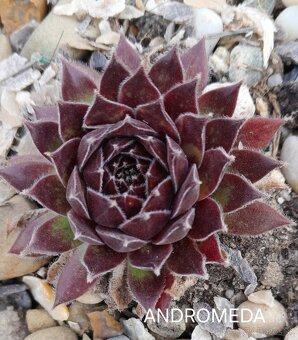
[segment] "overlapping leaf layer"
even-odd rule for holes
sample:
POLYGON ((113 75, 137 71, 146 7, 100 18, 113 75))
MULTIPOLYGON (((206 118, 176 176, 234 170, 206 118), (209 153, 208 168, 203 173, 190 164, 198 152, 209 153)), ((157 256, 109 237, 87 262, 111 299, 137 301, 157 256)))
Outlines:
POLYGON ((34 142, 40 152, 40 156, 13 157, 8 166, 0 170, 1 176, 14 187, 43 206, 38 216, 28 221, 19 237, 11 249, 12 253, 29 256, 41 254, 58 255, 73 248, 73 254, 59 276, 56 288, 56 304, 73 300, 90 288, 99 276, 111 271, 123 262, 127 261, 127 284, 136 300, 146 309, 165 304, 169 301, 166 290, 172 286, 175 275, 206 277, 206 263, 224 263, 225 259, 217 237, 217 232, 227 232, 238 235, 256 235, 291 222, 262 201, 263 195, 252 185, 281 163, 265 156, 261 152, 284 121, 277 119, 252 118, 246 121, 233 119, 240 83, 201 94, 208 81, 207 59, 203 40, 181 56, 176 47, 157 61, 148 72, 142 66, 140 57, 127 40, 122 36, 119 45, 102 76, 90 69, 63 59, 62 100, 55 106, 36 109, 36 121, 26 124, 34 142))

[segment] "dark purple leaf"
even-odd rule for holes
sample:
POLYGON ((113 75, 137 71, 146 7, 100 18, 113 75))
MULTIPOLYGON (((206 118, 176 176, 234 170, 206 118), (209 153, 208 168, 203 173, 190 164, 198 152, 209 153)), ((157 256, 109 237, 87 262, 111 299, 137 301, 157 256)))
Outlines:
POLYGON ((206 150, 222 147, 226 152, 229 152, 235 143, 236 138, 239 130, 244 120, 238 120, 226 118, 220 118, 216 119, 213 119, 208 122, 206 129, 206 150))
POLYGON ((205 149, 205 135, 206 125, 208 120, 204 118, 201 118, 197 115, 189 113, 182 115, 177 119, 175 123, 178 129, 181 139, 181 146, 188 159, 192 163, 196 163, 199 167, 202 161, 205 149))
POLYGON ((278 129, 284 124, 284 119, 263 118, 259 117, 257 118, 252 118, 247 120, 243 125, 240 131, 239 135, 237 139, 237 144, 241 143, 243 147, 255 149, 262 149, 267 146, 270 141, 278 129))
POLYGON ((84 124, 89 127, 91 126, 95 126, 115 123, 123 119, 127 115, 133 115, 133 110, 129 107, 123 104, 120 104, 116 102, 109 100, 105 98, 101 95, 97 94, 92 104, 89 108, 84 120, 84 124))
POLYGON ((87 268, 88 276, 87 281, 91 281, 98 276, 106 273, 112 271, 116 267, 123 262, 126 257, 126 254, 116 252, 110 248, 104 245, 88 245, 85 250, 82 261, 83 265, 87 268))
POLYGON ((26 122, 25 124, 28 129, 30 133, 34 143, 39 151, 43 154, 47 152, 52 152, 56 150, 62 143, 59 133, 58 128, 58 123, 51 121, 39 121, 35 122, 26 122))
POLYGON ((139 304, 147 310, 154 308, 165 288, 166 282, 166 277, 164 271, 162 271, 161 275, 157 276, 151 271, 147 270, 144 270, 130 266, 128 266, 128 277, 127 279, 129 288, 135 299, 139 304))
POLYGON ((185 237, 184 239, 174 244, 174 249, 170 257, 167 262, 168 268, 176 274, 185 276, 189 276, 189 275, 193 276, 206 277, 205 262, 204 258, 199 251, 198 246, 195 242, 185 237))
POLYGON ((163 211, 142 212, 122 224, 119 228, 121 230, 129 235, 136 237, 143 240, 148 240, 150 239, 160 232, 167 223, 170 215, 170 211, 166 210, 161 210, 163 211))
POLYGON ((198 43, 184 53, 181 58, 184 69, 185 76, 186 80, 190 80, 194 78, 199 74, 200 76, 200 88, 203 89, 207 85, 208 77, 208 59, 206 53, 205 44, 205 40, 201 39, 198 43))
POLYGON ((90 289, 96 283, 96 279, 89 282, 87 280, 87 276, 88 274, 86 268, 82 265, 81 260, 83 253, 83 247, 81 246, 76 249, 71 257, 68 261, 63 267, 58 279, 56 286, 55 293, 56 293, 54 307, 62 303, 66 303, 74 300, 82 295, 90 289))
POLYGON ((124 252, 124 253, 133 251, 142 248, 146 243, 147 245, 147 241, 141 240, 135 237, 128 235, 117 229, 109 228, 98 226, 97 228, 96 226, 96 231, 105 244, 117 252, 124 252))
POLYGON ((175 197, 172 210, 172 218, 179 216, 187 211, 195 204, 199 197, 200 187, 200 181, 197 168, 195 164, 193 164, 190 169, 184 181, 175 197))
POLYGON ((195 79, 190 81, 176 86, 172 89, 164 96, 164 100, 165 110, 174 121, 177 119, 180 114, 185 113, 199 113, 197 102, 198 90, 198 83, 197 79, 195 79))
POLYGON ((89 219, 90 217, 87 205, 86 198, 86 189, 82 180, 79 172, 77 168, 78 167, 75 167, 72 172, 67 185, 66 197, 73 210, 80 216, 85 217, 83 218, 89 219))
POLYGON ((235 84, 221 87, 209 91, 205 93, 199 97, 199 107, 200 113, 207 114, 212 113, 219 116, 228 117, 232 117, 235 109, 238 97, 239 90, 241 86, 241 82, 235 84))
POLYGON ((85 133, 82 127, 83 123, 83 119, 88 109, 88 105, 79 103, 59 102, 59 129, 61 137, 66 141, 76 137, 82 137, 85 133))
POLYGON ((199 169, 199 176, 202 183, 200 189, 200 200, 201 200, 211 195, 217 188, 221 181, 224 174, 224 170, 232 159, 221 147, 217 149, 212 149, 205 152, 204 158, 201 166, 199 169))
POLYGON ((225 259, 223 251, 220 248, 220 246, 217 235, 213 235, 198 244, 198 248, 201 253, 206 257, 206 263, 219 263, 223 264, 226 262, 225 259))
POLYGON ((263 194, 255 189, 250 183, 239 176, 234 174, 225 174, 219 186, 213 195, 217 202, 219 202, 222 207, 224 212, 229 212, 239 208, 254 200, 262 198, 263 194))
POLYGON ((62 96, 65 101, 81 102, 85 102, 89 103, 93 100, 94 91, 97 89, 96 80, 91 77, 89 73, 91 71, 85 71, 81 64, 80 66, 74 62, 68 62, 65 58, 61 58, 62 63, 63 67, 62 76, 62 96))
POLYGON ((149 75, 155 86, 159 89, 161 93, 165 93, 175 85, 183 81, 183 73, 182 64, 179 55, 178 50, 176 45, 172 50, 162 57, 152 66, 150 70, 149 75))
POLYGON ((169 170, 173 183, 175 192, 177 192, 185 179, 188 169, 188 160, 184 152, 178 144, 169 137, 167 135, 167 161, 169 170))
POLYGON ((179 133, 174 123, 170 117, 165 111, 164 106, 161 100, 151 103, 145 104, 137 107, 136 112, 136 118, 145 122, 155 130, 156 130, 160 138, 164 138, 166 134, 173 139, 178 142, 180 141, 179 133))
POLYGON ((231 165, 231 169, 238 172, 248 178, 253 183, 261 179, 262 178, 275 168, 281 166, 280 162, 272 158, 270 158, 256 151, 248 150, 233 150, 231 155, 235 156, 235 161, 231 165))
POLYGON ((184 238, 188 233, 192 227, 193 222, 195 217, 195 210, 196 209, 192 208, 183 215, 175 219, 170 221, 166 227, 154 238, 152 242, 157 245, 170 244, 177 242, 184 238))
POLYGON ((46 175, 35 182, 31 188, 25 191, 25 194, 29 196, 35 200, 43 206, 58 213, 58 214, 65 215, 70 209, 69 204, 66 199, 66 190, 59 179, 56 175, 46 175))
POLYGON ((45 158, 40 156, 30 155, 26 155, 24 156, 16 156, 11 158, 8 164, 5 168, 0 169, 0 176, 4 179, 17 190, 20 191, 27 189, 33 184, 36 179, 41 177, 47 174, 54 173, 54 168, 52 164, 45 158))
POLYGON ((126 218, 124 213, 119 207, 117 203, 114 199, 108 197, 103 194, 88 188, 87 191, 87 199, 89 211, 91 216, 94 221, 100 225, 107 227, 116 227, 125 221, 126 218))
POLYGON ((107 98, 108 99, 113 101, 117 101, 120 85, 123 81, 125 79, 129 76, 129 72, 125 67, 122 62, 119 61, 113 56, 104 72, 101 80, 100 89, 100 94, 107 98))
POLYGON ((137 51, 132 47, 130 43, 125 37, 122 33, 120 36, 119 42, 116 49, 115 54, 118 60, 122 61, 125 66, 131 71, 136 71, 140 65, 141 63, 140 57, 137 51))
POLYGON ((212 198, 207 198, 203 200, 196 203, 195 208, 195 216, 193 224, 188 236, 189 237, 194 240, 201 240, 205 239, 209 237, 213 234, 220 231, 225 231, 225 225, 224 225, 222 213, 218 204, 212 198))
POLYGON ((80 138, 74 138, 69 140, 56 150, 48 155, 55 167, 57 173, 62 183, 66 186, 68 182, 70 176, 73 170, 77 160, 77 152, 80 142, 80 138))
POLYGON ((290 220, 280 214, 275 210, 264 203, 260 202, 254 202, 242 208, 230 213, 225 214, 224 220, 228 227, 228 231, 230 234, 243 235, 257 235, 269 231, 273 229, 284 225, 288 225, 292 223, 290 220))
POLYGON ((103 243, 96 232, 96 227, 97 227, 96 223, 90 220, 76 214, 75 210, 70 210, 67 215, 69 222, 74 234, 75 239, 77 239, 85 243, 87 243, 93 245, 102 245, 103 243))
POLYGON ((150 270, 154 272, 159 277, 162 268, 166 261, 169 257, 174 247, 170 244, 164 245, 158 245, 148 244, 142 248, 128 254, 128 260, 131 266, 141 269, 146 270, 150 270))
POLYGON ((134 108, 139 105, 147 103, 159 99, 160 93, 146 74, 143 68, 144 67, 140 67, 136 73, 127 79, 121 84, 120 91, 118 97, 119 102, 120 102, 134 108))

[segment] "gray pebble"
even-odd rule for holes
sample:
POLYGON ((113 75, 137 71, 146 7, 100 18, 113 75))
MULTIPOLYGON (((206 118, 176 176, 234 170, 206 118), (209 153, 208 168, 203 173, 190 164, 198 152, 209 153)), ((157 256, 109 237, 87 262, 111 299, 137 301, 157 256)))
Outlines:
POLYGON ((258 71, 263 69, 263 59, 262 52, 261 48, 247 45, 243 44, 239 44, 238 46, 234 47, 232 51, 230 56, 229 79, 234 82, 241 81, 241 80, 249 87, 256 85, 258 81, 262 78, 262 71, 258 71))

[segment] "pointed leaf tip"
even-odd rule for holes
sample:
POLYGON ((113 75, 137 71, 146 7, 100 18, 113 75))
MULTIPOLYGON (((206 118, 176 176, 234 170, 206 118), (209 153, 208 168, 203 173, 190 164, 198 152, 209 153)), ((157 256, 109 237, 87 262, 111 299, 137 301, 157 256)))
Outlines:
POLYGON ((266 204, 261 202, 254 202, 246 206, 233 212, 226 214, 224 218, 226 223, 228 227, 228 232, 232 234, 241 235, 257 235, 271 230, 280 226, 292 224, 290 220, 280 214, 275 210, 266 204))
POLYGON ((156 304, 163 292, 165 288, 166 284, 166 276, 163 270, 160 275, 156 276, 152 271, 136 268, 128 264, 128 276, 127 278, 129 287, 136 301, 142 305, 146 310, 154 309, 156 304))
POLYGON ((69 62, 64 58, 60 58, 63 66, 62 73, 62 96, 65 101, 81 102, 85 102, 90 103, 92 100, 95 91, 97 87, 95 80, 90 76, 89 71, 84 72, 84 67, 73 62, 69 62))
POLYGON ((240 82, 235 84, 226 86, 222 86, 215 89, 209 91, 205 93, 199 97, 199 109, 201 113, 206 114, 213 113, 218 116, 227 117, 232 117, 237 103, 238 95, 240 88, 242 83, 240 82))

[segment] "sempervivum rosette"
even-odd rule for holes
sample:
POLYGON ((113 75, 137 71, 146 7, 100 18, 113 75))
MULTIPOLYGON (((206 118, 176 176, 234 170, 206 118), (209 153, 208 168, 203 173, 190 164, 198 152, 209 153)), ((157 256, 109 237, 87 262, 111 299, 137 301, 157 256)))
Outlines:
POLYGON ((123 36, 110 62, 101 76, 93 70, 63 60, 62 99, 56 106, 36 108, 36 121, 26 124, 41 155, 13 157, 7 167, 1 170, 2 177, 17 189, 43 206, 38 215, 27 222, 21 234, 11 249, 12 253, 28 256, 40 254, 55 255, 74 249, 72 256, 62 269, 56 285, 56 304, 73 300, 89 289, 99 277, 127 261, 127 284, 134 298, 146 309, 169 300, 165 289, 170 287, 176 275, 206 277, 205 264, 210 262, 221 263, 225 261, 216 234, 223 231, 238 235, 256 235, 291 222, 261 201, 264 196, 252 185, 281 163, 265 156, 259 151, 266 146, 283 121, 279 119, 252 118, 246 121, 232 118, 240 84, 225 87, 201 94, 208 78, 206 55, 203 40, 180 56, 176 47, 157 61, 147 74, 137 53, 123 36))

